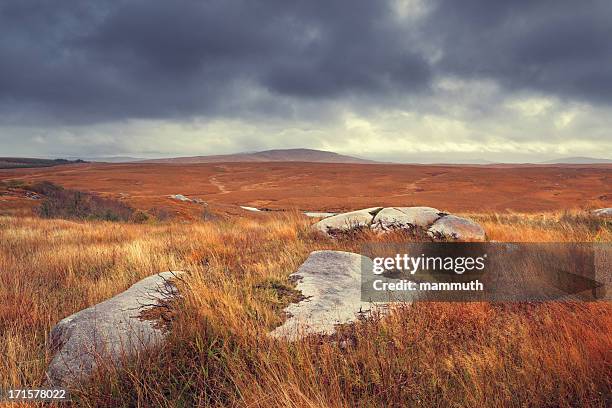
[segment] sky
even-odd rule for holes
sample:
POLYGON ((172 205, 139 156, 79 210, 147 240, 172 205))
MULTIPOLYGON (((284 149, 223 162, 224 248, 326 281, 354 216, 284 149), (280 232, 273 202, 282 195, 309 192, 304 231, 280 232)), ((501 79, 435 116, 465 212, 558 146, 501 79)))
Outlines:
POLYGON ((612 1, 536 0, 498 1, 482 0, 355 0, 251 1, 215 0, 51 1, 7 0, 0 2, 0 156, 71 157, 129 156, 146 158, 219 154, 282 148, 315 148, 379 160, 403 162, 460 162, 482 160, 510 162, 540 161, 569 156, 612 158, 612 1))

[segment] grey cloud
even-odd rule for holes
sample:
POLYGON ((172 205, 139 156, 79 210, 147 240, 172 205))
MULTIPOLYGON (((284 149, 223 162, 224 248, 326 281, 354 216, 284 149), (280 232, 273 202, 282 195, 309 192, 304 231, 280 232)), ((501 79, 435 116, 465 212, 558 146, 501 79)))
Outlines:
POLYGON ((288 103, 300 104, 305 100, 336 101, 368 106, 398 103, 399 96, 431 94, 430 82, 439 75, 492 79, 511 91, 527 90, 595 103, 612 103, 612 3, 603 0, 582 2, 552 0, 500 2, 481 0, 428 2, 431 12, 416 21, 396 19, 390 2, 359 0, 320 2, 303 0, 257 2, 220 0, 57 2, 19 0, 0 4, 0 114, 22 120, 20 113, 28 112, 29 123, 45 118, 61 123, 91 123, 136 118, 176 118, 193 116, 240 117, 251 115, 286 117, 292 115, 288 103), (423 49, 438 49, 442 59, 426 59, 423 49), (243 97, 250 92, 260 92, 267 97, 250 99, 243 97))
POLYGON ((158 151, 193 153, 187 146, 218 146, 211 153, 277 147, 358 145, 361 141, 353 129, 341 135, 344 120, 352 115, 370 121, 382 142, 397 139, 432 140, 432 126, 413 127, 410 135, 401 131, 413 124, 433 119, 436 128, 449 127, 448 143, 458 138, 455 127, 467 126, 462 141, 485 145, 489 139, 519 142, 540 136, 549 141, 610 139, 608 123, 612 94, 612 2, 601 0, 578 2, 566 0, 514 1, 469 0, 424 0, 426 12, 404 19, 394 13, 393 0, 285 1, 180 0, 172 1, 118 0, 43 2, 31 0, 11 0, 0 3, 0 146, 15 152, 35 152, 43 149, 54 154, 89 150, 104 153, 158 151), (240 123, 243 128, 184 133, 180 142, 171 140, 181 131, 156 132, 157 141, 147 137, 154 129, 134 128, 132 121, 150 120, 152 128, 162 123, 180 124, 217 122, 240 123), (550 99, 554 106, 544 115, 520 117, 507 104, 532 97, 550 99), (386 126, 396 112, 406 112, 412 120, 386 126), (555 127, 560 115, 575 113, 567 126, 555 127), (232 141, 220 142, 214 132, 231 135, 232 141), (456 81, 460 86, 438 87, 445 80, 456 81))
MULTIPOLYGON (((281 96, 297 98, 336 98, 353 93, 372 94, 389 92, 396 89, 408 92, 426 88, 430 77, 430 68, 422 56, 403 41, 406 28, 394 21, 389 8, 371 1, 344 1, 329 3, 271 1, 267 2, 186 1, 145 1, 98 3, 64 2, 41 8, 34 7, 28 1, 10 2, 0 7, 0 26, 2 31, 0 73, 0 102, 5 109, 37 109, 38 113, 65 122, 91 122, 132 118, 158 118, 197 115, 237 115, 262 109, 240 103, 245 89, 253 88, 281 96)), ((274 113, 283 112, 282 106, 265 106, 274 113)))
POLYGON ((479 0, 456 1, 442 0, 437 5, 434 12, 428 17, 423 30, 443 53, 443 57, 437 64, 438 71, 464 77, 489 78, 496 80, 510 91, 527 90, 549 94, 570 99, 578 99, 591 103, 612 103, 612 11, 612 2, 605 0, 592 0, 580 2, 565 0, 518 1, 502 2, 479 0))

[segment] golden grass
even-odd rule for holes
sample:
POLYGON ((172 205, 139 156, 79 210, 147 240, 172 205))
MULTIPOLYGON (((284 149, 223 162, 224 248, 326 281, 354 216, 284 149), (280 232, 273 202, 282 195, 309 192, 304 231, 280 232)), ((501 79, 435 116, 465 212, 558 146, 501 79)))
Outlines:
MULTIPOLYGON (((282 308, 297 296, 287 278, 314 249, 357 250, 366 237, 340 241, 326 240, 309 231, 310 221, 296 214, 284 214, 261 221, 243 219, 210 223, 177 223, 142 225, 0 217, 0 387, 41 386, 50 356, 45 345, 50 328, 63 317, 108 298, 144 277, 165 270, 185 270, 190 273, 180 285, 185 298, 178 304, 168 345, 128 363, 123 370, 103 366, 92 380, 74 391, 75 404, 82 406, 244 406, 248 407, 460 406, 605 406, 612 376, 611 306, 607 303, 559 304, 420 303, 394 311, 390 316, 344 327, 331 339, 312 337, 292 344, 270 339, 265 334, 283 321, 282 308)), ((482 223, 491 239, 501 241, 612 241, 610 225, 578 213, 530 215, 472 215, 482 223)))

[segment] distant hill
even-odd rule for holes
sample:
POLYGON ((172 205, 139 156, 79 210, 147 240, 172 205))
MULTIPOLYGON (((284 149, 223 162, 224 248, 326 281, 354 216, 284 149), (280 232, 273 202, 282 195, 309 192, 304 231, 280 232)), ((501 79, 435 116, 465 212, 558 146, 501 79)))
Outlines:
POLYGON ((307 162, 330 163, 359 163, 364 164, 378 162, 346 155, 342 155, 332 152, 310 149, 274 149, 260 152, 205 156, 182 157, 161 159, 145 160, 140 162, 153 163, 175 163, 179 164, 202 163, 231 162, 307 162))
POLYGON ((563 158, 545 161, 540 163, 545 164, 605 164, 612 163, 612 159, 606 159, 586 157, 566 157, 568 158, 563 158))
POLYGON ((121 163, 136 162, 144 160, 143 158, 139 158, 127 156, 109 156, 107 157, 84 157, 84 160, 87 160, 89 162, 93 162, 114 163, 121 163))
POLYGON ((67 164, 84 163, 83 160, 52 159, 26 158, 0 157, 0 169, 22 168, 26 168, 49 167, 67 164))

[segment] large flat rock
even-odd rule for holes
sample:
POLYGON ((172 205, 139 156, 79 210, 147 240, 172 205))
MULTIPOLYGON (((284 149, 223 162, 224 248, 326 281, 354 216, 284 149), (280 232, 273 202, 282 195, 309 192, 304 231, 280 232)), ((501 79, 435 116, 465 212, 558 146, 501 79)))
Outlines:
POLYGON ((328 235, 333 235, 336 233, 346 232, 356 228, 369 227, 371 224, 373 219, 377 212, 381 210, 382 207, 375 207, 344 213, 325 218, 314 225, 314 228, 328 235))
POLYGON ((465 241, 486 241, 486 235, 484 230, 480 225, 469 219, 452 215, 447 215, 437 220, 428 230, 428 234, 435 239, 449 239, 465 241))
POLYGON ((112 298, 64 318, 51 331, 51 348, 57 351, 48 368, 47 375, 50 384, 55 386, 68 385, 90 375, 96 368, 100 359, 109 360, 118 365, 123 357, 129 357, 161 343, 166 335, 156 320, 143 320, 142 314, 152 309, 161 302, 169 300, 177 295, 176 287, 169 281, 181 272, 164 272, 146 278, 138 282, 125 291, 112 298))
POLYGON ((408 229, 419 228, 426 229, 443 215, 439 210, 431 207, 388 207, 379 211, 374 218, 371 225, 372 229, 382 232, 400 229, 408 229))
POLYGON ((362 262, 371 269, 371 260, 367 257, 358 254, 346 252, 325 250, 312 252, 298 270, 290 276, 298 281, 296 289, 300 291, 305 298, 299 302, 289 305, 285 310, 290 317, 283 324, 270 333, 274 337, 293 340, 309 334, 330 334, 334 333, 336 325, 353 322, 363 313, 367 312, 370 308, 370 303, 361 301, 361 272, 362 262))

